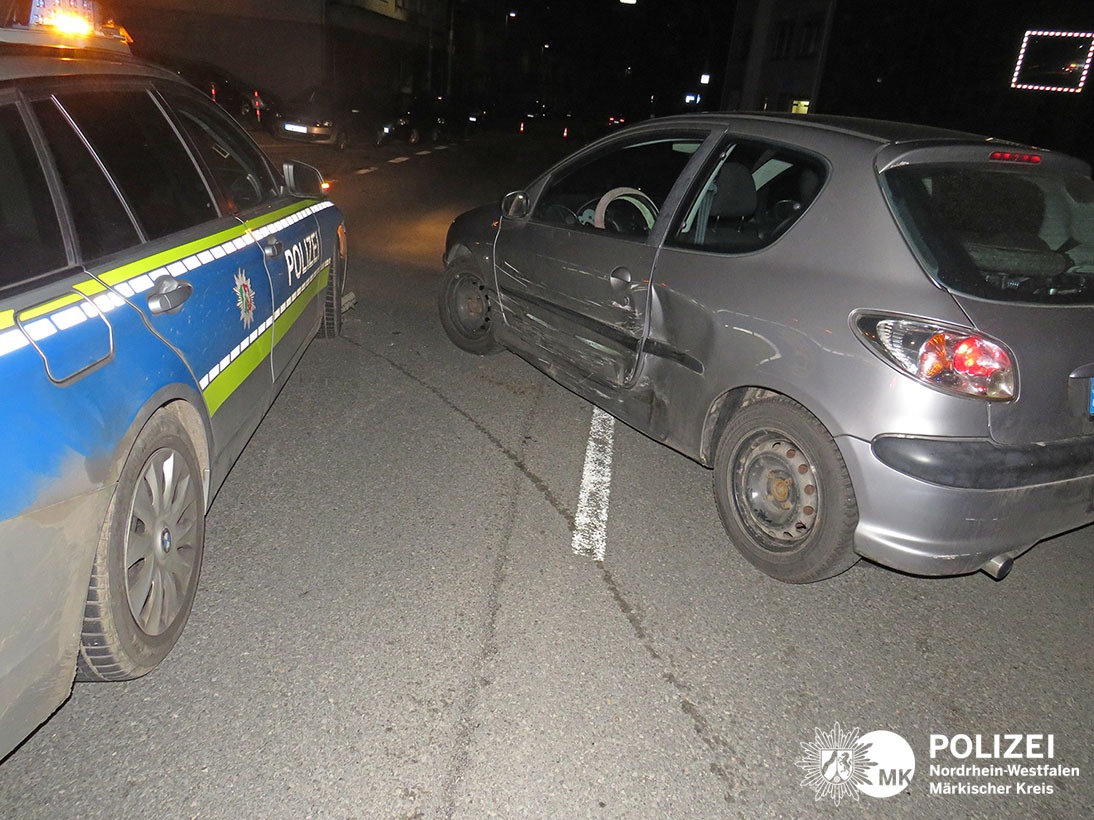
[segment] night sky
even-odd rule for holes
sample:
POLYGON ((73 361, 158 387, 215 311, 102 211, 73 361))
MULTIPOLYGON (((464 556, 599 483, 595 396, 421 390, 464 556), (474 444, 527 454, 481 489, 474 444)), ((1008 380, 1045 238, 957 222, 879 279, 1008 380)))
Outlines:
MULTIPOLYGON (((694 0, 637 0, 636 5, 624 5, 614 0, 552 0, 546 3, 514 2, 508 7, 517 11, 517 17, 509 20, 506 64, 532 82, 524 85, 524 94, 542 100, 552 109, 599 116, 608 114, 638 117, 681 110, 685 93, 700 90, 699 75, 709 73, 714 84, 720 84, 724 71, 735 3, 694 0)), ((710 97, 716 105, 718 89, 710 88, 710 97)))

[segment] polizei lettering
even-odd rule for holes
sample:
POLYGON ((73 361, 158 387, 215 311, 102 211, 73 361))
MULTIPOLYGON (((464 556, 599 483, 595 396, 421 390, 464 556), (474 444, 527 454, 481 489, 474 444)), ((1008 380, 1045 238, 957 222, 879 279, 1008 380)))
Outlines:
POLYGON ((288 278, 290 287, 314 266, 319 260, 321 248, 320 238, 318 231, 313 231, 298 242, 294 244, 286 251, 285 256, 288 278))
POLYGON ((957 759, 973 758, 978 759, 1054 759, 1054 734, 1023 734, 967 735, 961 734, 950 736, 933 733, 930 737, 930 758, 935 758, 939 752, 947 750, 951 756, 957 759))

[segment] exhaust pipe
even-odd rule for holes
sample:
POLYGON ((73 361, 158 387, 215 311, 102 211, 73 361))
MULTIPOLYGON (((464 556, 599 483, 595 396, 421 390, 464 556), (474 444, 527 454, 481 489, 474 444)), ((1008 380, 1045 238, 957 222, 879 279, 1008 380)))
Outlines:
POLYGON ((993 558, 983 565, 981 569, 992 577, 997 581, 1003 580, 1009 573, 1013 566, 1013 558, 1007 555, 1001 555, 993 558))

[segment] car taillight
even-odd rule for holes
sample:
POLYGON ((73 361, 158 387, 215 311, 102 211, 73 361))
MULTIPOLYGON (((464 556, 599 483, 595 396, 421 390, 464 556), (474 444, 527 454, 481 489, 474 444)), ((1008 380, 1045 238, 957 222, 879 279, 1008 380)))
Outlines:
POLYGON ((1041 155, 1027 152, 999 151, 995 151, 990 154, 989 161, 1018 163, 1029 164, 1037 164, 1041 163, 1042 159, 1041 155))
POLYGON ((896 368, 929 385, 951 393, 996 401, 1010 400, 1015 396, 1017 377, 1013 356, 1004 345, 970 329, 902 317, 860 313, 852 324, 867 347, 896 368))

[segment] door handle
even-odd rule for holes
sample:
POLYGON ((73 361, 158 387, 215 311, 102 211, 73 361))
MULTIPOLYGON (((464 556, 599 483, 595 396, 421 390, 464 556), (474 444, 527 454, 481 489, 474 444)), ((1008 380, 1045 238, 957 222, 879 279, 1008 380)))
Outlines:
POLYGON ((150 310, 155 315, 176 313, 184 302, 192 295, 193 287, 190 283, 181 281, 170 275, 162 275, 155 280, 151 291, 146 298, 150 310))
POLYGON ((269 236, 263 248, 263 252, 267 258, 276 258, 283 253, 283 243, 274 236, 269 236))
POLYGON ((630 284, 632 279, 630 271, 625 267, 618 267, 610 273, 609 279, 611 286, 615 289, 619 289, 625 287, 630 284))

